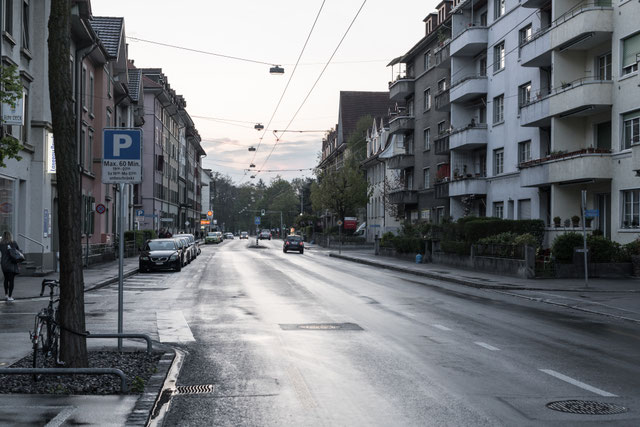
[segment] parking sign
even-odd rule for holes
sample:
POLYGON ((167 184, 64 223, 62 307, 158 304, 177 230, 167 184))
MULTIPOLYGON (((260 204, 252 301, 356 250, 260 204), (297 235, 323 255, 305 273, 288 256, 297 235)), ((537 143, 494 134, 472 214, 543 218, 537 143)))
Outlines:
POLYGON ((142 130, 138 128, 112 128, 103 130, 102 181, 105 183, 124 183, 133 184, 142 182, 142 130))

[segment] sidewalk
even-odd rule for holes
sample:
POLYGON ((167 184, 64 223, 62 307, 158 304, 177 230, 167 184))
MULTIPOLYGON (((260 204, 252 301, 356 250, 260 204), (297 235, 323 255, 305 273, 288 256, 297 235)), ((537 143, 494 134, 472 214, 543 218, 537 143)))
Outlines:
POLYGON ((341 254, 330 251, 329 256, 363 264, 469 287, 493 290, 516 297, 624 320, 640 323, 640 278, 610 279, 590 279, 586 289, 584 279, 525 279, 462 269, 431 263, 420 264, 391 257, 377 256, 371 251, 362 251, 358 250, 348 251, 343 250, 341 254))
MULTIPOLYGON (((96 264, 84 269, 83 273, 84 279, 84 287, 86 291, 101 287, 118 281, 119 267, 119 260, 111 261, 111 262, 96 264)), ((16 276, 13 297, 17 300, 35 298, 40 296, 41 286, 43 279, 59 279, 59 273, 52 273, 44 277, 33 277, 20 275, 16 276)), ((124 258, 124 277, 130 276, 138 272, 138 256, 132 257, 124 258)), ((0 296, 4 299, 4 293, 0 296)))

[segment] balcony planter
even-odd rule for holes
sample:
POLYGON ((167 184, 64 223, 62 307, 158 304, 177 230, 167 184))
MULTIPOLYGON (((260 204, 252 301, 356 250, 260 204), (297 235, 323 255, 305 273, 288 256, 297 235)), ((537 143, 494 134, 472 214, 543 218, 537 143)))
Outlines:
POLYGON ((561 218, 558 216, 557 216, 553 218, 554 225, 556 228, 560 228, 561 226, 561 218))
POLYGON ((576 215, 575 215, 571 217, 571 222, 573 227, 575 228, 579 226, 580 221, 580 217, 579 217, 576 215))

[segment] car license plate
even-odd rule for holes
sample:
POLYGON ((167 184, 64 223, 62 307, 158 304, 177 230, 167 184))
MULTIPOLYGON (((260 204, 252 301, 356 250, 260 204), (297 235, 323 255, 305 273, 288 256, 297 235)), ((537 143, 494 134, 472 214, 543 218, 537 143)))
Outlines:
POLYGON ((158 265, 162 265, 165 263, 161 262, 157 262, 154 264, 158 265))

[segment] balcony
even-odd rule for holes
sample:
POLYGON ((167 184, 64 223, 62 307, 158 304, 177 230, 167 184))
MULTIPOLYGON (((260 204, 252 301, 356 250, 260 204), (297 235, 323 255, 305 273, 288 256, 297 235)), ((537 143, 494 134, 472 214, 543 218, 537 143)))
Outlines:
POLYGON ((596 80, 591 77, 585 77, 566 84, 552 90, 548 95, 539 97, 535 100, 521 107, 520 114, 520 126, 549 126, 551 117, 586 117, 609 111, 612 105, 613 81, 596 80))
POLYGON ((488 28, 485 26, 471 26, 464 31, 451 41, 450 48, 450 56, 474 56, 482 51, 487 49, 488 37, 488 28))
POLYGON ((414 94, 414 81, 413 77, 405 76, 406 77, 401 77, 394 81, 389 83, 389 97, 391 101, 403 101, 407 97, 414 94))
POLYGON ((386 160, 386 164, 387 168, 392 169, 404 169, 414 167, 414 154, 397 154, 386 160))
POLYGON ((405 189, 401 189, 399 190, 393 191, 389 193, 389 199, 390 203, 395 204, 404 204, 406 205, 417 204, 418 200, 418 196, 417 191, 413 190, 405 189))
POLYGON ((533 8, 538 9, 545 5, 545 4, 549 3, 550 0, 525 0, 522 4, 523 7, 528 8, 533 8))
POLYGON ((555 154, 539 159, 520 164, 520 186, 525 187, 539 187, 554 184, 564 185, 610 181, 612 176, 612 163, 610 150, 605 150, 590 148, 572 152, 555 154))
POLYGON ((435 66, 438 68, 450 68, 451 61, 450 52, 450 44, 451 40, 449 39, 443 43, 443 46, 434 52, 435 62, 435 66))
POLYGON ((527 40, 520 45, 520 57, 521 65, 527 67, 545 67, 551 65, 551 33, 550 28, 545 28, 535 33, 527 40))
POLYGON ((435 95, 435 107, 436 111, 445 112, 449 111, 450 103, 449 89, 447 89, 435 95))
POLYGON ((487 76, 474 74, 472 75, 466 76, 452 84, 449 97, 451 103, 461 103, 486 95, 488 87, 487 76))
POLYGON ((463 151, 466 150, 472 150, 478 148, 485 147, 488 142, 488 132, 486 123, 473 126, 469 126, 465 128, 454 130, 450 136, 450 149, 463 151))
POLYGON ((466 178, 454 180, 449 183, 449 197, 467 196, 474 195, 487 195, 486 184, 486 179, 483 177, 474 177, 472 178, 466 178))
POLYGON ((391 120, 389 123, 390 134, 398 134, 396 133, 404 134, 408 134, 414 132, 414 116, 403 115, 402 116, 398 116, 391 120))
POLYGON ((436 155, 448 155, 450 151, 450 135, 448 133, 438 136, 434 141, 434 150, 436 155))
POLYGON ((568 50, 587 50, 599 45, 606 41, 610 41, 613 30, 613 11, 610 1, 604 0, 602 1, 590 2, 579 4, 552 22, 551 39, 551 49, 568 50))
POLYGON ((435 198, 440 199, 445 199, 449 198, 449 182, 447 181, 441 181, 443 182, 439 182, 434 185, 435 193, 435 198))

